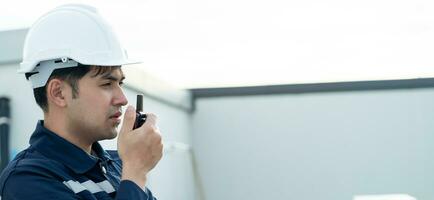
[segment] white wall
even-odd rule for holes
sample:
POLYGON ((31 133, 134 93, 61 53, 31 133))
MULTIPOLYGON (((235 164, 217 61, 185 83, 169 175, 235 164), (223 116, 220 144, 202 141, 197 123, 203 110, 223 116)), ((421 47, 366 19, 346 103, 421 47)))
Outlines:
POLYGON ((434 89, 397 90, 276 95, 265 95, 237 97, 201 98, 196 101, 196 111, 193 116, 193 144, 207 200, 217 200, 221 199, 232 200, 247 199, 252 200, 275 199, 326 200, 350 200, 354 195, 407 193, 419 199, 434 199, 434 109, 434 89))

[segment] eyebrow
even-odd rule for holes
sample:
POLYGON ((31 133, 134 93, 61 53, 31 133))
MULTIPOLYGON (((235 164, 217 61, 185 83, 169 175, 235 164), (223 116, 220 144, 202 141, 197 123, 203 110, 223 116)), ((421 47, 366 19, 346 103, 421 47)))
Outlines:
POLYGON ((107 79, 113 81, 117 81, 122 82, 125 78, 125 76, 121 75, 123 76, 119 79, 116 77, 110 74, 109 74, 102 76, 102 79, 107 79))

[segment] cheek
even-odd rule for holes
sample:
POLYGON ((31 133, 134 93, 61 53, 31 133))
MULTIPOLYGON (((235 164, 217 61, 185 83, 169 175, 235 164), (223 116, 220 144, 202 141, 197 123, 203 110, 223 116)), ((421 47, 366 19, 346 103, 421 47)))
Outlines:
POLYGON ((86 112, 90 112, 89 114, 94 116, 97 117, 106 117, 109 111, 110 107, 110 95, 106 92, 98 90, 90 94, 86 94, 86 96, 82 99, 85 106, 86 112))

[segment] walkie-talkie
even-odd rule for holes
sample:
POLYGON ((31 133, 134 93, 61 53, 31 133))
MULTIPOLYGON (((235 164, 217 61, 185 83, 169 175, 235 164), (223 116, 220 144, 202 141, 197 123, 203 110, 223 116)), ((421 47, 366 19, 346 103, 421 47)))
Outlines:
POLYGON ((147 117, 146 114, 142 113, 143 111, 143 95, 138 94, 137 96, 136 107, 136 118, 135 123, 133 129, 135 129, 141 127, 145 122, 147 117))

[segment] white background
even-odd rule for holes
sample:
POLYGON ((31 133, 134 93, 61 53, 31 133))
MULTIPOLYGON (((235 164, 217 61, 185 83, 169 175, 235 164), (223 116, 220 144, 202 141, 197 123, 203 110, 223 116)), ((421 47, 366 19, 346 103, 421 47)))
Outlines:
POLYGON ((16 0, 1 2, 0 13, 0 29, 28 26, 45 12, 61 4, 71 2, 81 2, 96 6, 118 33, 124 45, 129 51, 130 57, 137 57, 143 60, 142 68, 177 87, 182 88, 215 87, 294 83, 395 79, 405 78, 434 77, 434 69, 434 2, 427 0, 378 0, 356 1, 332 0, 327 1, 317 0, 296 1, 278 0, 263 1, 253 0, 153 0, 139 1, 135 0, 115 1, 82 1, 50 0, 33 1, 16 0))

